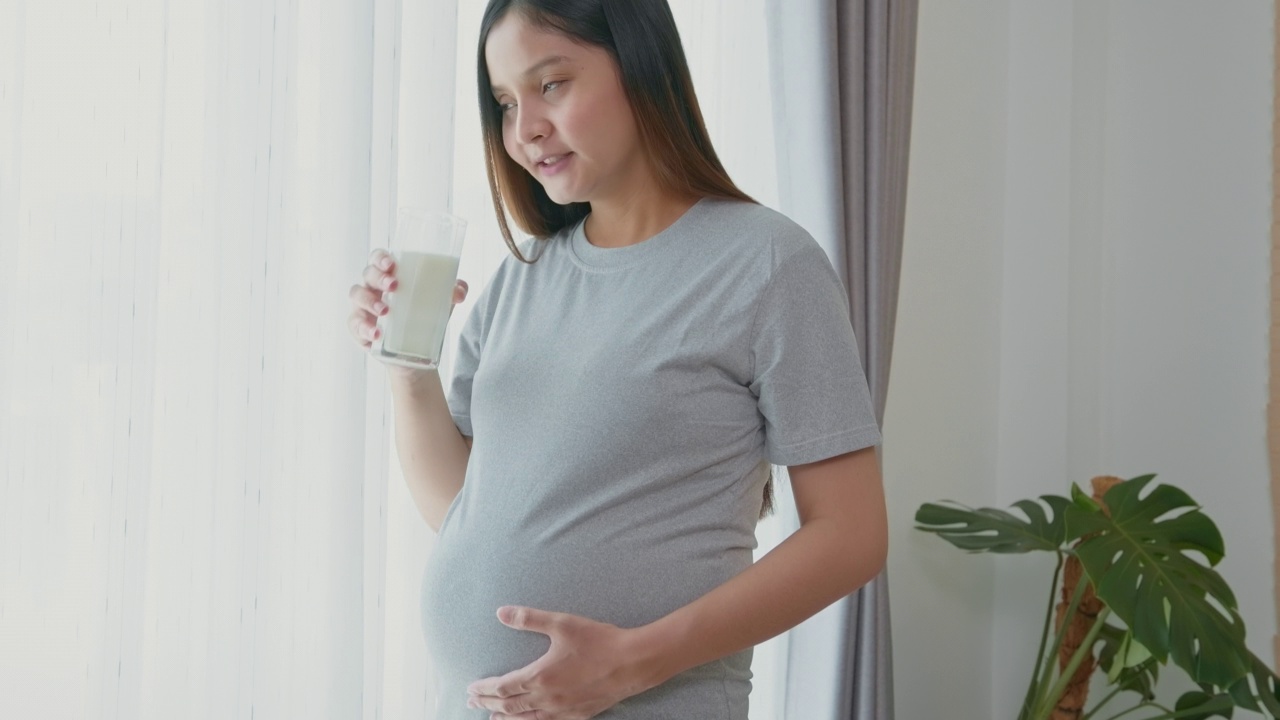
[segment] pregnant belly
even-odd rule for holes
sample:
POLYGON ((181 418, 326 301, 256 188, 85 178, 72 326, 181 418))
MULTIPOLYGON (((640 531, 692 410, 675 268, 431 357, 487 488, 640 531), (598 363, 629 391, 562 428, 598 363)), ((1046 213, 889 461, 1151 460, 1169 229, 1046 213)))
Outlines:
MULTIPOLYGON (((711 552, 673 545, 671 540, 649 543, 631 537, 625 542, 606 540, 619 535, 592 532, 589 527, 548 540, 545 534, 505 522, 459 513, 451 507, 424 572, 421 599, 423 633, 438 675, 442 707, 458 699, 465 703, 465 685, 481 678, 502 675, 534 662, 551 647, 547 635, 506 627, 497 618, 496 609, 509 604, 574 614, 627 628, 645 625, 698 598, 750 564, 750 553, 711 552)), ((721 717, 725 703, 725 665, 720 660, 694 669, 644 695, 694 694, 679 701, 687 711, 690 703, 710 702, 716 709, 710 718, 721 717)))

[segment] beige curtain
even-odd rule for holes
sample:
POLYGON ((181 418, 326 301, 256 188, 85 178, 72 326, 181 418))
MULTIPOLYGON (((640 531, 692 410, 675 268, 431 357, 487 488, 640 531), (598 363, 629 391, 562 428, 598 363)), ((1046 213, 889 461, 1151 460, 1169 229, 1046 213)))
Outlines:
MULTIPOLYGON (((902 247, 914 65, 917 0, 769 0, 768 15, 781 210, 807 228, 824 248, 849 292, 850 309, 878 420, 883 421, 893 338, 902 247)), ((883 574, 861 590, 790 631, 784 716, 789 720, 829 719, 884 720, 892 717, 892 671, 887 574, 883 574)))

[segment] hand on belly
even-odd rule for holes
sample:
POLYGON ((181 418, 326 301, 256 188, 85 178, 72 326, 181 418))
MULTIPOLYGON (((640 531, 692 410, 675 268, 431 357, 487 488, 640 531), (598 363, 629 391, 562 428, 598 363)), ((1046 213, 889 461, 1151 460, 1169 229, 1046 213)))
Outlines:
POLYGON ((545 720, 549 718, 567 718, 586 720, 655 685, 636 661, 634 649, 635 631, 575 615, 518 606, 504 606, 498 610, 498 621, 513 629, 540 633, 550 638, 550 649, 533 663, 499 677, 483 678, 468 686, 468 707, 487 709, 503 720, 545 720))

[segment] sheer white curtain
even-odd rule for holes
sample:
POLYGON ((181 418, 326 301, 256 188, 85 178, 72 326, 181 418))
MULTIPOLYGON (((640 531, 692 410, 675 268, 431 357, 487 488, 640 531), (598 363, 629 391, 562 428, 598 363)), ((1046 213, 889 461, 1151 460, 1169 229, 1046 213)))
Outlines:
MULTIPOLYGON (((471 221, 461 273, 476 295, 505 253, 486 193, 475 108, 475 40, 484 3, 425 0, 0 0, 0 718, 429 718, 434 701, 417 608, 421 571, 434 537, 414 510, 395 461, 383 373, 346 336, 347 292, 372 247, 386 245, 396 205, 413 202, 451 208, 471 221)), ((777 206, 762 0, 672 0, 713 139, 732 175, 749 194, 777 206)), ((772 718, 781 638, 758 648, 752 718, 772 718)), ((784 529, 773 518, 761 523, 759 556, 778 543, 784 529)))
POLYGON ((0 717, 94 718, 376 717, 385 636, 401 629, 383 621, 385 565, 385 477, 366 473, 365 360, 344 335, 345 293, 388 206, 382 138, 388 112, 385 80, 395 52, 393 3, 32 0, 0 3, 0 146, 3 150, 0 235, 0 357, 3 566, 0 612, 0 717))

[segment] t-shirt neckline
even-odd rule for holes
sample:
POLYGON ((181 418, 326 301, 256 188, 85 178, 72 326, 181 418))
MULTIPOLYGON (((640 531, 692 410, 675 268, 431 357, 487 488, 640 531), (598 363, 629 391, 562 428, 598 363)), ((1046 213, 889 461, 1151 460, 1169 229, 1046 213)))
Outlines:
POLYGON ((619 248, 605 248, 592 245, 585 236, 585 217, 574 226, 570 234, 570 241, 574 256, 582 265, 593 268, 615 268, 635 265, 659 254, 679 237, 682 226, 687 225, 694 216, 709 202, 710 196, 703 196, 669 226, 643 241, 619 248))

